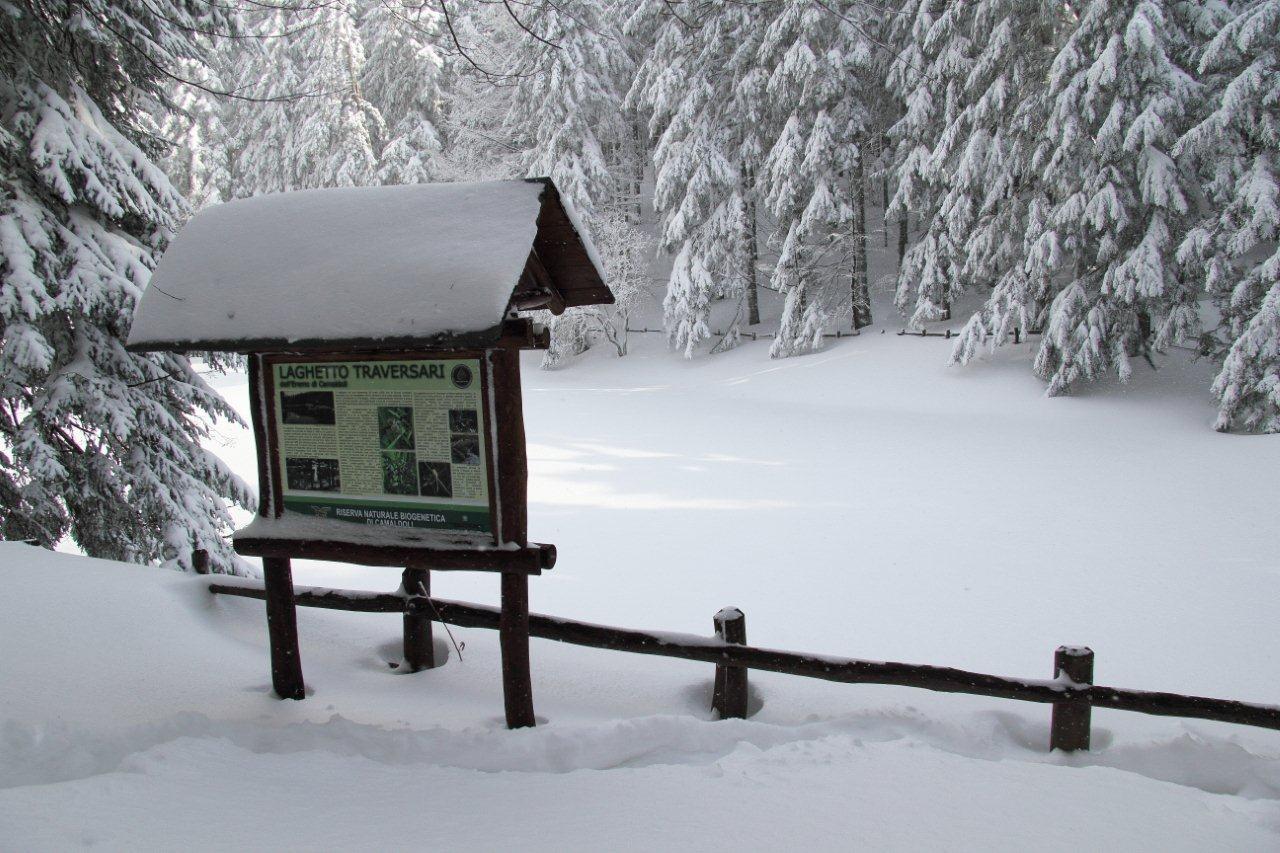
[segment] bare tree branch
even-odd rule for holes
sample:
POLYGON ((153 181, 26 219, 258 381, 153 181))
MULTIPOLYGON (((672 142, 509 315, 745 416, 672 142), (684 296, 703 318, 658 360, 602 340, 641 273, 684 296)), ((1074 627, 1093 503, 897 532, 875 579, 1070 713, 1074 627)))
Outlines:
POLYGON ((250 102, 265 103, 292 102, 313 97, 321 97, 333 94, 332 92, 313 92, 264 97, 243 95, 236 91, 215 89, 196 81, 187 79, 170 71, 146 51, 131 42, 126 35, 122 34, 103 19, 99 18, 98 22, 103 28, 114 35, 122 44, 131 50, 161 75, 177 83, 188 86, 215 96, 250 102))
POLYGON ((512 8, 508 0, 502 0, 503 5, 511 19, 525 32, 540 42, 553 48, 559 50, 561 46, 550 41, 541 36, 536 33, 523 23, 512 8))

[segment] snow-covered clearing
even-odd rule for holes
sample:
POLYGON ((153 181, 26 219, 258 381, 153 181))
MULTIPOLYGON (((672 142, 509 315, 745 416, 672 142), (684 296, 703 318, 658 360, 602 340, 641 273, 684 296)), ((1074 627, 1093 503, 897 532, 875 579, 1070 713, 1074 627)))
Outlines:
MULTIPOLYGON (((410 675, 397 672, 399 618, 304 609, 298 613, 309 699, 285 703, 271 698, 262 604, 207 595, 203 579, 1 545, 0 848, 22 850, 76 847, 562 849, 777 847, 905 849, 1274 849, 1280 841, 1280 732, 1095 710, 1093 753, 1048 755, 1048 706, 751 673, 757 711, 749 721, 710 721, 711 666, 533 641, 536 730, 504 730, 495 634, 455 628, 464 661, 436 634, 442 669, 410 675)), ((745 610, 751 642, 771 647, 950 665, 1007 675, 1048 677, 1057 644, 1092 645, 1099 683, 1280 703, 1275 602, 1280 599, 1278 440, 1214 434, 1204 366, 1174 360, 1154 374, 1143 363, 1129 388, 1104 385, 1050 401, 1028 369, 1025 344, 966 370, 942 367, 949 341, 880 335, 878 329, 811 356, 771 363, 763 340, 718 357, 684 361, 667 354, 658 335, 636 336, 624 361, 595 351, 565 371, 541 372, 527 355, 525 403, 531 462, 530 537, 559 546, 557 568, 530 583, 533 610, 615 625, 710 633, 712 615, 725 604, 745 610)), ((299 562, 298 584, 393 590, 398 571, 299 562)), ((486 575, 436 573, 433 591, 443 597, 497 603, 497 579, 486 575)), ((252 441, 225 427, 223 454, 250 477, 252 441)), ((215 382, 243 410, 243 379, 228 376, 215 382)))

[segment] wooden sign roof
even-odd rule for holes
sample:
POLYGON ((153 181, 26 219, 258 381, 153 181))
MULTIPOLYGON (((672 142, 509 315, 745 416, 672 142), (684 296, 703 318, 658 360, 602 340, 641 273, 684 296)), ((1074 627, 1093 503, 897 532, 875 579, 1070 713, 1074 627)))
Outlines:
POLYGON ((131 350, 272 352, 358 349, 363 351, 412 347, 480 347, 497 343, 511 310, 547 309, 559 314, 567 307, 614 302, 603 280, 598 257, 573 213, 549 179, 527 180, 312 190, 254 197, 211 207, 194 216, 170 244, 141 299, 127 344, 131 350))

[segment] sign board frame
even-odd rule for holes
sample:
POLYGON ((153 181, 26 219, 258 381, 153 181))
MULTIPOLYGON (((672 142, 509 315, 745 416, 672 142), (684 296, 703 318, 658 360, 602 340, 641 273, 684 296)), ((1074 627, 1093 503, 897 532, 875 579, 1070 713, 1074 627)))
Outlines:
MULTIPOLYGON (((492 370, 484 351, 462 351, 440 352, 419 351, 406 353, 375 353, 366 355, 340 354, 272 354, 263 356, 262 367, 263 407, 262 416, 267 426, 267 444, 276 518, 285 511, 300 511, 288 508, 289 497, 286 493, 287 478, 281 464, 283 459, 279 429, 281 389, 277 388, 276 375, 278 366, 290 364, 310 365, 315 364, 364 364, 418 362, 473 362, 477 364, 480 404, 477 436, 483 460, 482 474, 488 515, 486 528, 479 530, 456 527, 429 528, 443 535, 471 536, 487 534, 489 545, 496 546, 503 542, 498 500, 498 426, 494 419, 494 390, 491 376, 492 370)), ((386 527, 392 530, 398 529, 397 525, 365 524, 370 527, 386 527)), ((362 504, 373 505, 375 500, 361 500, 362 504)), ((399 506, 391 500, 386 500, 390 506, 399 506)), ((419 499, 409 503, 424 503, 419 499)), ((359 525, 356 521, 343 522, 359 525)))
MULTIPOLYGON (((283 473, 280 469, 280 440, 276 428, 276 391, 272 375, 276 364, 291 363, 479 360, 483 416, 487 425, 486 468, 492 529, 484 534, 453 530, 417 530, 421 535, 413 541, 394 541, 390 544, 359 541, 340 536, 317 539, 272 537, 269 526, 260 536, 247 529, 235 535, 235 548, 241 555, 334 560, 370 565, 389 565, 446 570, 473 570, 538 574, 554 565, 555 547, 527 543, 527 471, 518 350, 501 348, 443 350, 420 348, 393 351, 249 354, 251 412, 258 453, 260 499, 258 516, 263 519, 280 519, 285 511, 283 473)), ((399 540, 399 527, 332 521, 339 532, 349 525, 356 530, 386 531, 386 539, 399 540)))

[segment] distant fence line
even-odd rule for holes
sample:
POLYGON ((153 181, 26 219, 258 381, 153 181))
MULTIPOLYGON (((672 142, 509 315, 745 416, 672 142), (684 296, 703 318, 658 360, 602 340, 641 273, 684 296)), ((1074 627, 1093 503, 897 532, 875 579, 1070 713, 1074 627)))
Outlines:
MULTIPOLYGON (((897 337, 938 337, 949 339, 960 336, 960 332, 950 329, 935 331, 903 328, 896 332, 897 337)), ((1012 343, 1016 345, 1028 340, 1033 336, 1039 336, 1044 333, 1039 330, 1025 331, 1016 327, 1012 332, 1012 343)), ((739 335, 743 338, 749 338, 754 341, 760 339, 771 339, 776 337, 776 333, 761 333, 739 330, 739 335)), ((823 333, 822 338, 848 338, 861 336, 861 331, 837 331, 833 333, 823 333)), ((624 330, 628 333, 641 334, 645 333, 666 334, 664 329, 636 328, 628 327, 624 330)), ((1175 343, 1166 345, 1170 348, 1204 355, 1200 348, 1175 343)), ((712 336, 724 337, 726 333, 720 330, 712 330, 712 336)), ((882 329, 881 334, 886 332, 882 329)))
MULTIPOLYGON (((712 707, 722 718, 747 716, 747 670, 752 669, 847 683, 879 684, 1051 704, 1050 749, 1087 750, 1090 745, 1091 708, 1100 707, 1156 715, 1203 719, 1280 730, 1280 706, 1168 693, 1093 685, 1094 652, 1086 647, 1062 646, 1054 654, 1055 679, 1017 679, 938 666, 864 660, 746 646, 745 615, 735 608, 726 608, 713 616, 714 637, 620 628, 531 613, 530 636, 589 647, 677 658, 716 664, 712 707)), ((405 616, 406 648, 410 632, 431 620, 462 627, 499 629, 499 608, 403 593, 374 593, 299 586, 295 591, 296 605, 359 612, 401 613, 405 616)), ((262 585, 243 581, 210 583, 211 593, 265 600, 262 585)))
MULTIPOLYGON (((749 338, 754 341, 761 339, 771 339, 776 337, 776 333, 762 333, 746 331, 739 329, 738 333, 741 338, 749 338)), ((833 333, 823 333, 822 338, 840 338, 857 337, 861 335, 861 331, 844 331, 838 330, 833 333)), ((627 327, 625 332, 639 334, 643 333, 666 334, 664 329, 650 329, 646 327, 638 329, 627 327)), ((717 329, 710 332, 713 337, 724 337, 727 333, 717 329)))
MULTIPOLYGON (((904 328, 896 332, 897 336, 916 337, 940 337, 948 339, 959 336, 959 332, 951 329, 947 329, 943 331, 915 330, 904 328)), ((862 336, 861 330, 851 331, 836 330, 832 333, 823 333, 822 338, 845 338, 862 336)), ((760 339, 771 339, 776 337, 776 333, 761 333, 739 330, 739 335, 743 338, 749 338, 754 341, 760 339)), ((1038 331, 1025 332, 1015 328, 1013 332, 1013 344, 1020 344, 1025 337, 1043 334, 1038 331)), ((624 330, 628 333, 642 334, 646 333, 663 334, 667 333, 662 329, 636 328, 628 327, 624 330)), ((711 332, 712 336, 724 337, 726 333, 718 329, 711 332)), ((880 334, 885 334, 883 329, 880 334)))

